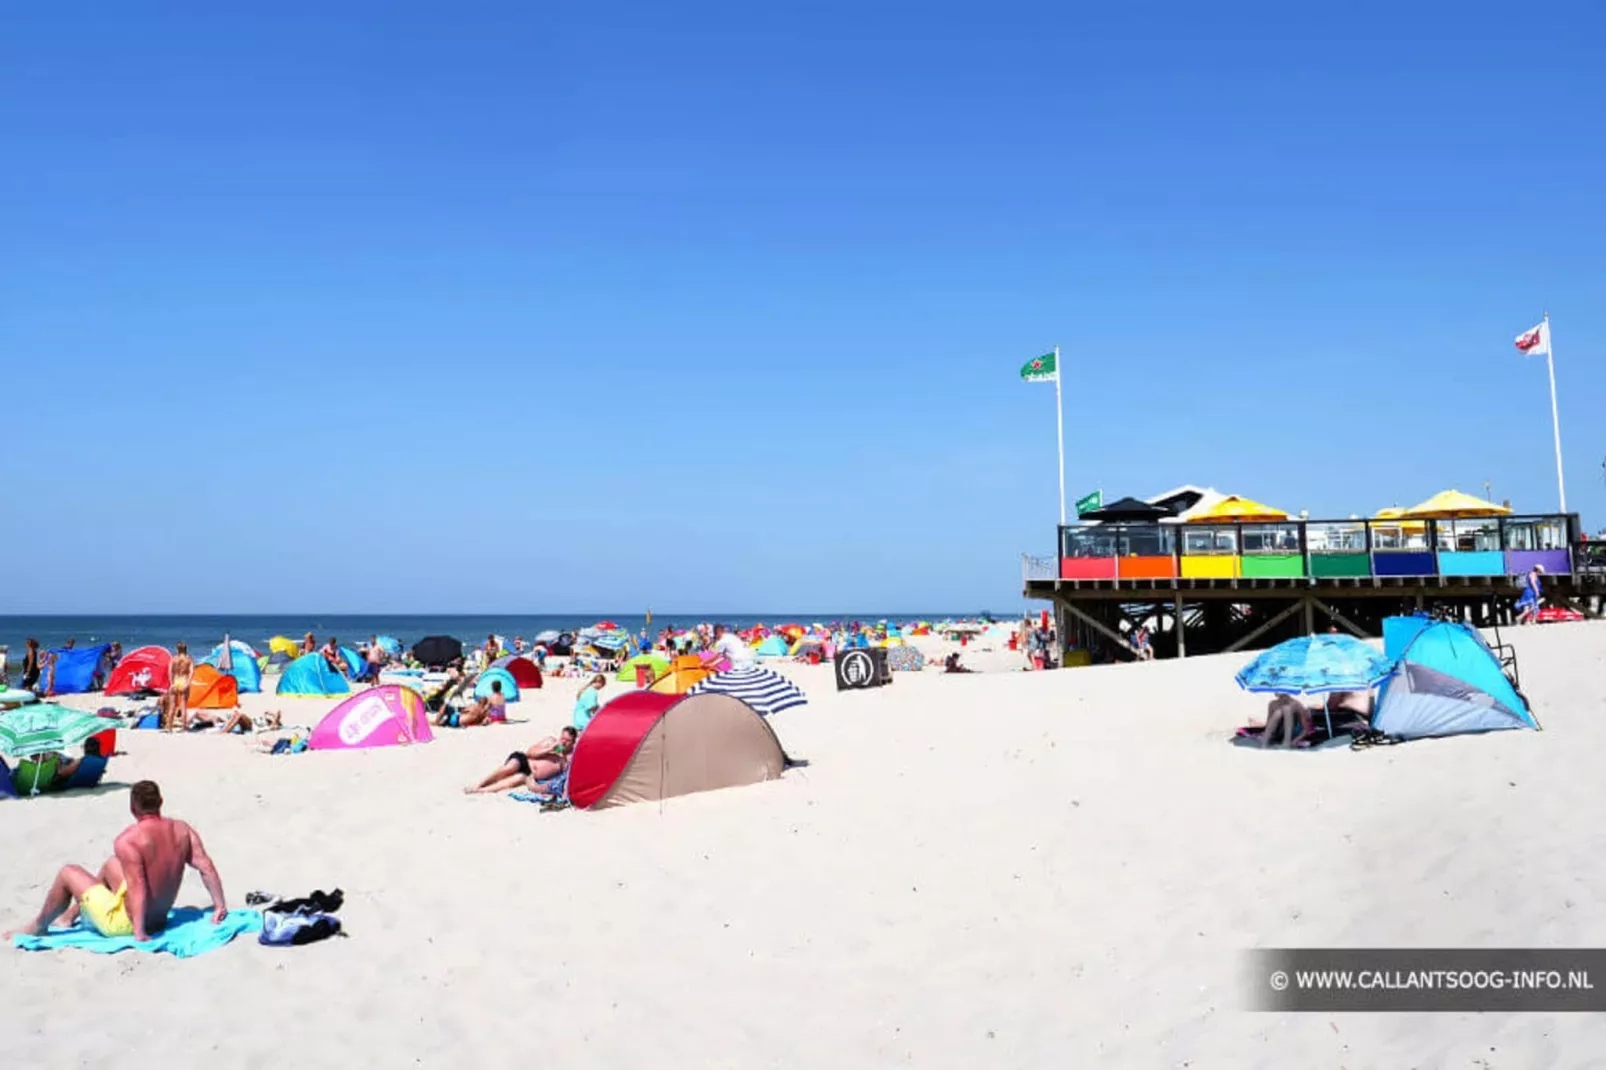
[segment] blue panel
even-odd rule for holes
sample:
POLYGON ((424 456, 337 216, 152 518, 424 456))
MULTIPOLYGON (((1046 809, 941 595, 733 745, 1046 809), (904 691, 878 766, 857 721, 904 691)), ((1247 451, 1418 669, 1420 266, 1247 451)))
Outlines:
POLYGON ((1439 574, 1445 576, 1506 576, 1505 553, 1498 551, 1484 551, 1482 552, 1440 552, 1437 556, 1439 574))
POLYGON ((1379 552, 1373 554, 1373 576, 1436 576, 1436 554, 1430 550, 1422 552, 1379 552))

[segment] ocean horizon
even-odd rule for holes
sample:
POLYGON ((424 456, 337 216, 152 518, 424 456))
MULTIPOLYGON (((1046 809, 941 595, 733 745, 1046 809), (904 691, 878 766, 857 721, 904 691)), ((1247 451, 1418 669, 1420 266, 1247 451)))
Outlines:
MULTIPOLYGON (((26 638, 36 638, 44 649, 60 648, 70 639, 83 646, 120 641, 125 651, 152 644, 170 648, 185 641, 193 653, 208 651, 227 635, 266 652, 267 640, 281 634, 296 638, 311 630, 321 643, 331 636, 354 648, 373 635, 392 635, 407 646, 428 635, 451 635, 471 645, 493 633, 508 639, 523 635, 527 639, 544 630, 577 630, 608 619, 636 633, 648 626, 645 613, 623 614, 575 612, 540 614, 358 614, 288 613, 260 614, 41 614, 0 616, 0 646, 6 646, 8 663, 20 663, 26 638)), ((955 617, 981 615, 981 610, 959 612, 705 613, 652 613, 651 628, 685 627, 704 622, 720 622, 743 628, 759 623, 940 620, 955 617)))

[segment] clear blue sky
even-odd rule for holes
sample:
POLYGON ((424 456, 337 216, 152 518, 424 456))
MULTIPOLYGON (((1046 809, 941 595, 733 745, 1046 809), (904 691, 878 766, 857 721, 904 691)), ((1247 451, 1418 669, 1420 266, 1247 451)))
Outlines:
POLYGON ((1010 607, 1019 603, 1019 552, 1051 552, 1057 507, 1052 386, 1021 384, 1018 366, 1058 342, 1066 349, 1068 491, 1146 494, 1189 481, 1324 515, 1411 503, 1449 485, 1548 510, 1556 497, 1544 364, 1521 361, 1512 336, 1553 313, 1571 505, 1594 527, 1606 519, 1598 415, 1606 404, 1606 147, 1606 8, 1598 3, 1123 4, 375 3, 14 4, 1 31, 0 347, 7 384, 8 507, 37 506, 34 519, 0 524, 8 611, 533 611, 594 608, 1010 607))

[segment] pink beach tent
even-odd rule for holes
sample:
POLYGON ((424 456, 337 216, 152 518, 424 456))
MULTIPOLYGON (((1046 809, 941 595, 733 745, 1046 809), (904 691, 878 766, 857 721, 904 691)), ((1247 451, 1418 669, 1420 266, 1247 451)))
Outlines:
POLYGON ((363 691, 340 703, 314 728, 309 741, 310 749, 353 749, 402 745, 432 741, 433 737, 422 696, 410 688, 399 685, 387 685, 363 691))

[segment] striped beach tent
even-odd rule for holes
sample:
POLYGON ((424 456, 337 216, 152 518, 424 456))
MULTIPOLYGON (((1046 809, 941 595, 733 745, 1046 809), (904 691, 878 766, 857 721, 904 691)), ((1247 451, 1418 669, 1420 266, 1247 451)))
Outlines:
POLYGON ((802 691, 782 675, 756 666, 747 666, 733 669, 710 677, 694 685, 687 694, 707 692, 728 694, 745 702, 764 717, 807 703, 802 691))

